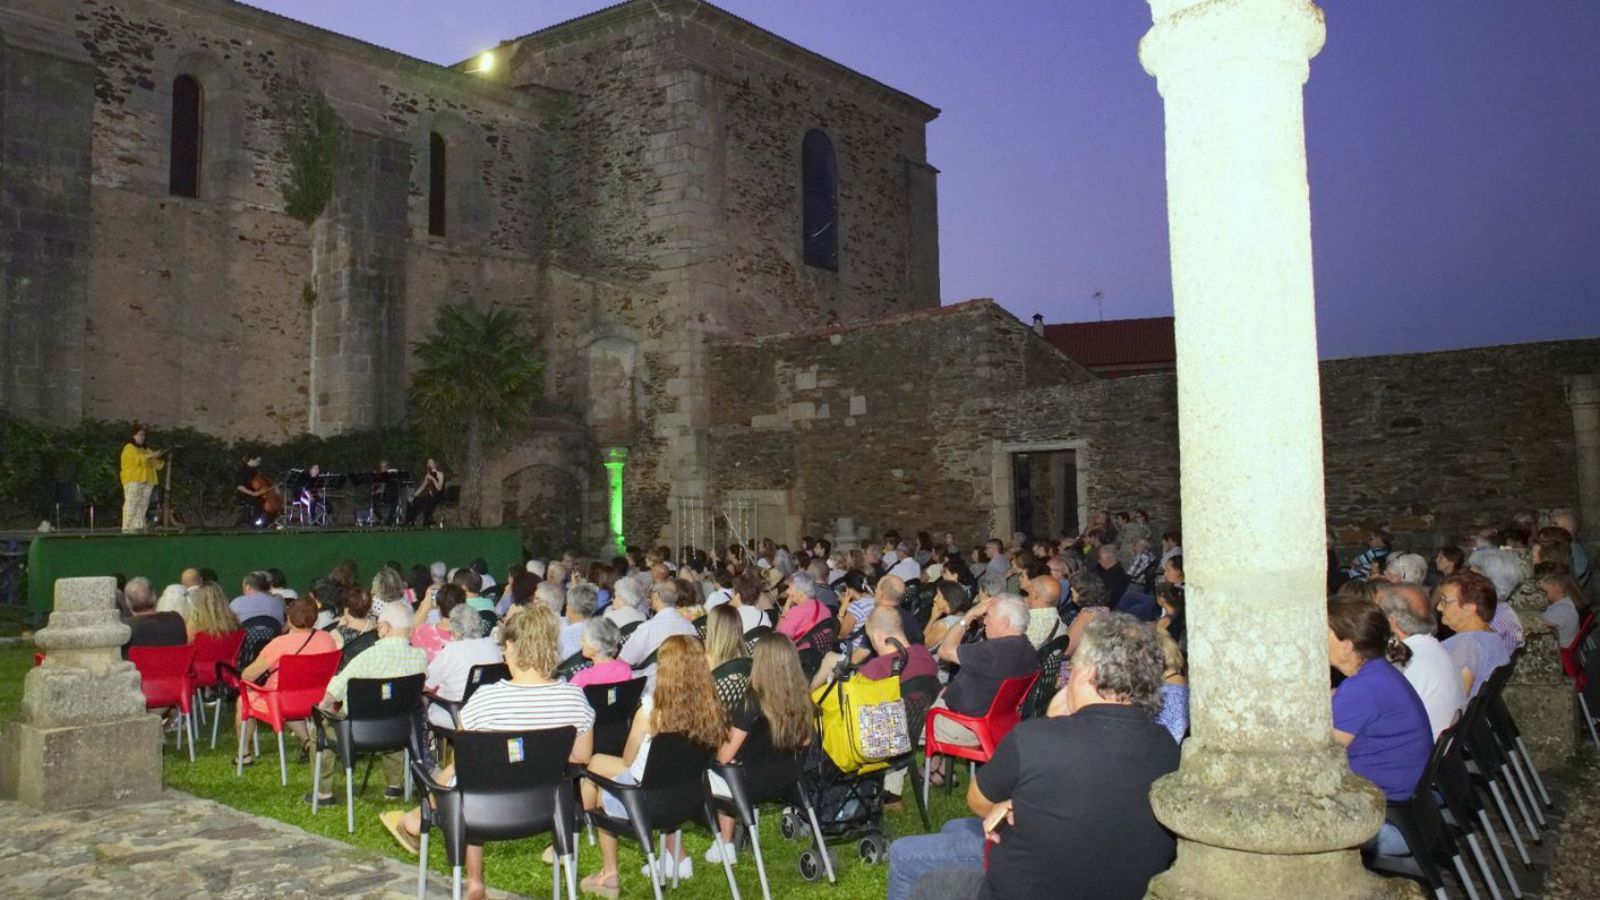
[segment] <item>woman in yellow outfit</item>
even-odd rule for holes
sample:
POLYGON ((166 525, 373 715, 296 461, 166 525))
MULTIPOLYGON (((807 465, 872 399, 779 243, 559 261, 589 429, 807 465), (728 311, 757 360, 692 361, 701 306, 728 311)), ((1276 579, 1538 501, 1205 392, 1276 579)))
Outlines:
POLYGON ((166 451, 155 451, 147 448, 147 433, 143 426, 135 425, 129 441, 122 449, 120 460, 120 476, 125 496, 122 515, 122 531, 126 533, 143 531, 153 488, 158 483, 159 471, 166 465, 163 456, 166 451))

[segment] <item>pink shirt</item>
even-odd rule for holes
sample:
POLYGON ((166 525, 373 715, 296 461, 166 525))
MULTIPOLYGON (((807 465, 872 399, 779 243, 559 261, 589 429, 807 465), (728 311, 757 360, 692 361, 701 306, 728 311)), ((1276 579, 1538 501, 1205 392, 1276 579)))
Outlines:
POLYGON ((793 606, 783 613, 775 630, 797 641, 820 622, 828 618, 830 614, 828 607, 817 599, 809 599, 793 606))
POLYGON ((443 631, 435 624, 425 624, 413 631, 411 639, 411 646, 422 649, 426 652, 430 664, 441 649, 452 640, 452 636, 447 632, 443 631))
POLYGON ((633 677, 632 667, 620 660, 613 660, 608 662, 599 663, 581 671, 572 677, 569 683, 577 687, 612 684, 628 681, 633 677))
POLYGON ((292 655, 312 655, 338 651, 332 636, 326 632, 316 630, 309 633, 288 633, 275 638, 264 647, 258 656, 256 662, 266 662, 270 674, 264 688, 274 689, 278 681, 278 664, 282 657, 292 655))

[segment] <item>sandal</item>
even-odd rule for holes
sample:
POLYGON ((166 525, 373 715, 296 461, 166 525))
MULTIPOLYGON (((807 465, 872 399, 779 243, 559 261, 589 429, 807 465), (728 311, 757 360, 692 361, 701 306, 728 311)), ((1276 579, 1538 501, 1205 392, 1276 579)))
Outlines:
POLYGON ((245 754, 243 757, 235 757, 233 762, 236 767, 242 766, 246 767, 253 766, 255 762, 255 757, 251 754, 245 754))
POLYGON ((594 893, 613 898, 617 897, 619 893, 619 875, 614 872, 608 876, 603 877, 603 873, 597 872, 581 880, 579 884, 581 892, 594 893))
POLYGON ((417 855, 420 849, 419 840, 405 829, 403 823, 405 812, 397 810, 390 810, 379 814, 380 821, 399 844, 410 854, 417 855))

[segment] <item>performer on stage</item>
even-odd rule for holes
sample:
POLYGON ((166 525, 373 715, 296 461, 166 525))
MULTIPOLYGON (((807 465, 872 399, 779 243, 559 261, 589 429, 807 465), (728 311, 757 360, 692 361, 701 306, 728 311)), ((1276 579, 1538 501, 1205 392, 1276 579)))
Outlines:
POLYGON ((147 447, 147 433, 144 427, 136 424, 130 436, 130 440, 122 449, 120 460, 120 478, 125 494, 122 517, 122 532, 129 533, 143 531, 146 527, 146 519, 152 491, 158 482, 160 470, 165 466, 164 451, 154 451, 147 447))
POLYGON ((412 497, 405 524, 411 526, 420 514, 424 527, 432 525, 432 515, 443 495, 446 477, 434 458, 430 458, 426 461, 424 481, 412 497))
POLYGON ((374 524, 390 526, 398 524, 399 519, 398 510, 401 494, 401 487, 394 477, 398 472, 387 458, 382 458, 378 462, 372 487, 372 519, 374 524))
POLYGON ((236 472, 235 483, 235 497, 239 508, 236 528, 255 523, 267 514, 270 496, 274 489, 272 482, 260 473, 260 466, 262 461, 260 455, 244 457, 241 466, 236 472))

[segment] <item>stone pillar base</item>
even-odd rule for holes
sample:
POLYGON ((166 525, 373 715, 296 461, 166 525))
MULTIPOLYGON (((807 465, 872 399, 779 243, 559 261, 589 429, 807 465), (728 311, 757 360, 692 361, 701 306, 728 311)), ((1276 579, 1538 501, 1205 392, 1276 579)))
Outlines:
POLYGON ((1180 839, 1175 865, 1151 881, 1146 897, 1155 900, 1239 900, 1243 898, 1277 898, 1307 896, 1308 889, 1320 900, 1351 900, 1421 898, 1425 895, 1416 883, 1402 878, 1384 878, 1363 868, 1359 854, 1347 850, 1293 855, 1268 855, 1210 846, 1180 839))
POLYGON ((1504 693, 1504 700, 1537 767, 1542 772, 1566 766, 1579 744, 1579 716, 1573 686, 1564 680, 1555 684, 1531 684, 1507 683, 1504 693))
POLYGON ((163 791, 161 718, 143 714, 135 717, 106 722, 44 729, 22 721, 7 725, 0 746, 0 797, 17 800, 35 808, 54 810, 155 800, 163 791))

